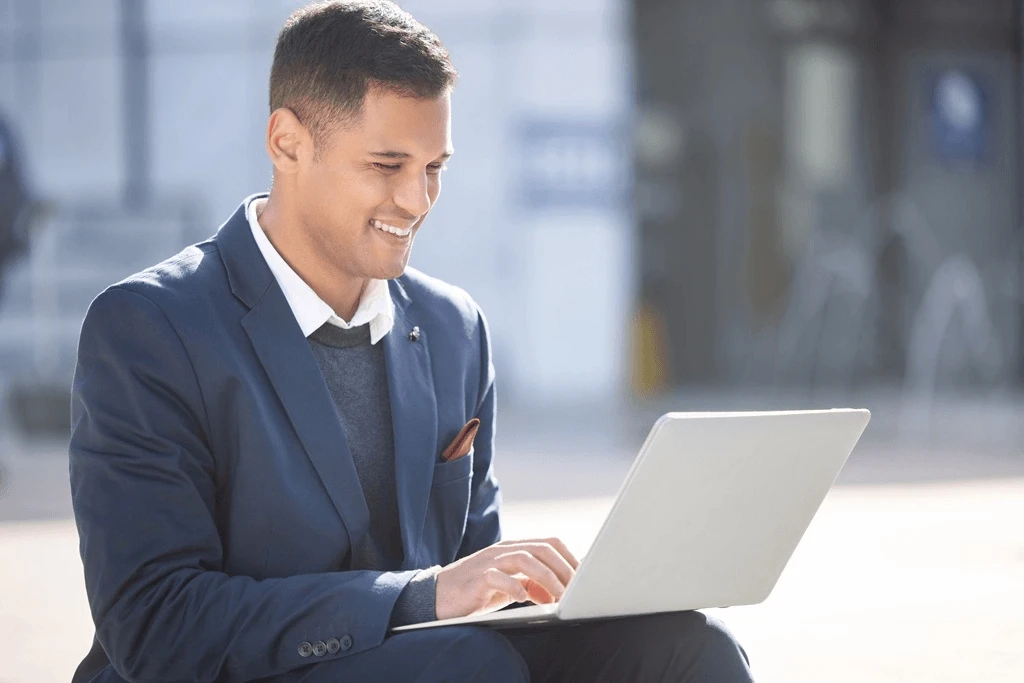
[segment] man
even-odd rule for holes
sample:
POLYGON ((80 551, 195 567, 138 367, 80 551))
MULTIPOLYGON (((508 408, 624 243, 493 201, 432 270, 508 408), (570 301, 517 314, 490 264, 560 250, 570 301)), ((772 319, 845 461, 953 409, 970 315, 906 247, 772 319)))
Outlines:
POLYGON ((27 251, 29 232, 37 208, 28 188, 14 134, 11 128, 0 117, 0 301, 2 298, 7 268, 27 251))
POLYGON ((270 196, 249 197, 214 237, 105 291, 93 303, 83 325, 73 392, 72 490, 96 640, 75 681, 318 681, 750 680, 744 654, 726 632, 696 612, 508 634, 481 628, 444 628, 389 635, 390 626, 493 610, 516 602, 557 600, 578 564, 559 539, 500 542, 498 485, 492 470, 495 410, 494 372, 485 317, 467 293, 406 267, 413 241, 438 196, 443 168, 451 153, 449 101, 456 73, 437 37, 389 1, 327 2, 296 11, 280 33, 272 68, 266 146, 275 170, 270 196))

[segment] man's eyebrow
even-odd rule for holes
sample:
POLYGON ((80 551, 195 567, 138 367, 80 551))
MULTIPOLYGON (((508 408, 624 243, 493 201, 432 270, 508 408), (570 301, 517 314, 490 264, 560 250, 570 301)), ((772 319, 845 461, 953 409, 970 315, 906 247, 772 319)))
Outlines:
MULTIPOLYGON (((372 156, 390 159, 406 159, 410 157, 408 153, 396 151, 381 151, 379 152, 370 152, 371 157, 372 156)), ((452 156, 453 152, 446 152, 438 158, 442 160, 447 160, 452 156)))

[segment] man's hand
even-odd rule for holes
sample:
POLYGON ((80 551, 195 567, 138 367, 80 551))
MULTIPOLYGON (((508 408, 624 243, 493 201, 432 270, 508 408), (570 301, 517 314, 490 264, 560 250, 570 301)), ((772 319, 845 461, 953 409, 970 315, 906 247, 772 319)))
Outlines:
POLYGON ((553 603, 560 599, 579 564, 560 539, 548 539, 500 542, 444 567, 438 574, 436 580, 436 613, 439 620, 498 610, 514 602, 532 601, 539 604, 553 603))

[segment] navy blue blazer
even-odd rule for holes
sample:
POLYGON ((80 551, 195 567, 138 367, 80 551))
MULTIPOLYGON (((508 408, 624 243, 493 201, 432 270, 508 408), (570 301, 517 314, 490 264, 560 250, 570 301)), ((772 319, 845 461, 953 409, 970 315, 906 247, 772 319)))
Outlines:
POLYGON ((486 322, 476 303, 462 290, 411 269, 389 284, 396 309, 395 328, 382 339, 393 418, 398 502, 404 562, 399 572, 349 571, 350 551, 368 532, 369 515, 345 437, 322 374, 284 296, 252 237, 242 205, 214 237, 106 290, 92 303, 82 327, 72 396, 71 485, 88 595, 97 639, 75 681, 251 681, 328 659, 350 656, 379 645, 386 636, 393 604, 417 569, 447 563, 499 541, 500 494, 492 466, 495 407, 494 373, 486 322), (473 451, 465 458, 442 463, 440 453, 473 416, 482 420, 473 451), (319 641, 333 644, 326 655, 301 656, 300 645, 319 641))

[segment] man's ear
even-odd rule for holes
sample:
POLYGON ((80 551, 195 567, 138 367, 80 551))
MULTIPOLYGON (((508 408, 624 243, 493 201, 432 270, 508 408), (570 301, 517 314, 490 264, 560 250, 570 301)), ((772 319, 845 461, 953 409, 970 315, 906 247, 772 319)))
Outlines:
POLYGON ((298 170, 299 159, 301 155, 312 152, 312 138, 305 126, 301 123, 293 111, 287 108, 279 108, 272 113, 268 121, 266 137, 266 146, 268 154, 277 172, 288 174, 294 173, 298 170))

